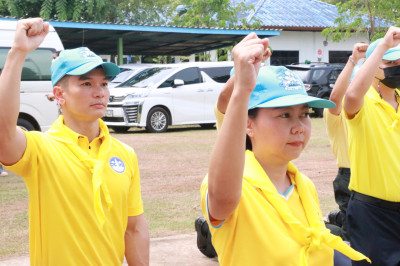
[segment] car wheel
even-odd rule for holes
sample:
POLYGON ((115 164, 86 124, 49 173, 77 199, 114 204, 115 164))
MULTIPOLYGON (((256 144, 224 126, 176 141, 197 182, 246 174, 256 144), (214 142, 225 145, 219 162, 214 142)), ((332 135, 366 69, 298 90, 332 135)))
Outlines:
POLYGON ((32 123, 27 120, 26 120, 22 118, 18 118, 17 123, 18 126, 22 129, 26 131, 31 131, 36 130, 32 123))
POLYGON ((131 127, 121 126, 113 126, 109 128, 113 129, 114 132, 118 133, 122 133, 127 132, 130 128, 131 127))
POLYGON ((323 117, 323 112, 324 108, 313 108, 314 114, 315 112, 316 117, 323 117))
POLYGON ((151 110, 150 111, 147 118, 146 128, 148 132, 155 133, 161 133, 167 131, 169 118, 168 114, 166 110, 160 107, 156 107, 151 110))

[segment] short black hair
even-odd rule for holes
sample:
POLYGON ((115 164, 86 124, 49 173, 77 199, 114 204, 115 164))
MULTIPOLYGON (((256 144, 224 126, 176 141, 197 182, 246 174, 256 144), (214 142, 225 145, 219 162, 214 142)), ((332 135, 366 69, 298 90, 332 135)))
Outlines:
MULTIPOLYGON (((252 119, 255 119, 256 118, 258 114, 259 108, 255 108, 248 110, 248 117, 252 119)), ((248 150, 252 151, 252 144, 250 139, 248 135, 246 133, 246 150, 248 150)))

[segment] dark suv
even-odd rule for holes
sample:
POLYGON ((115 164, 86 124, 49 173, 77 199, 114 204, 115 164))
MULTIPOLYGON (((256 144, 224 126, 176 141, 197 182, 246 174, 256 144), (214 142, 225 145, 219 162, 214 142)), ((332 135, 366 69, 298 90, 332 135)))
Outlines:
MULTIPOLYGON (((344 64, 317 63, 311 63, 309 64, 295 64, 287 65, 286 67, 291 70, 295 72, 303 81, 308 94, 311 96, 327 99, 329 99, 333 86, 344 67, 344 64)), ((323 108, 313 108, 313 110, 318 117, 322 117, 323 113, 323 108)))

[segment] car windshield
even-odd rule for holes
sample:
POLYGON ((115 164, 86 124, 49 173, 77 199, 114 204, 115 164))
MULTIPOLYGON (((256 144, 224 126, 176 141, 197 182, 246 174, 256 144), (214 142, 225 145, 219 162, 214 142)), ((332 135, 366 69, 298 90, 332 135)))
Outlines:
POLYGON ((120 74, 118 74, 115 78, 111 80, 114 83, 120 83, 124 81, 133 73, 138 71, 138 69, 123 69, 120 74))
POLYGON ((153 68, 149 68, 144 70, 133 77, 127 81, 119 85, 118 87, 134 87, 145 88, 160 81, 164 79, 171 73, 176 70, 176 68, 170 67, 155 67, 153 68))
POLYGON ((306 83, 308 80, 309 69, 291 69, 294 73, 298 75, 302 81, 306 83))

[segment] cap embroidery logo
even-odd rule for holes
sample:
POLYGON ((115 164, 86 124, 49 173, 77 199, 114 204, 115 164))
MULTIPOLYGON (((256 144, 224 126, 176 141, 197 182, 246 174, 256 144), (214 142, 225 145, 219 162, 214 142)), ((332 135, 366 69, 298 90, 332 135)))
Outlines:
POLYGON ((125 171, 125 167, 124 163, 120 158, 116 157, 112 157, 109 162, 110 165, 112 169, 118 173, 123 173, 125 171))
POLYGON ((82 58, 90 58, 97 57, 97 55, 93 53, 93 52, 86 48, 82 48, 79 52, 81 54, 82 58))
POLYGON ((279 86, 284 87, 285 90, 297 90, 302 89, 301 82, 297 76, 290 71, 286 70, 280 70, 277 77, 280 82, 279 86))

